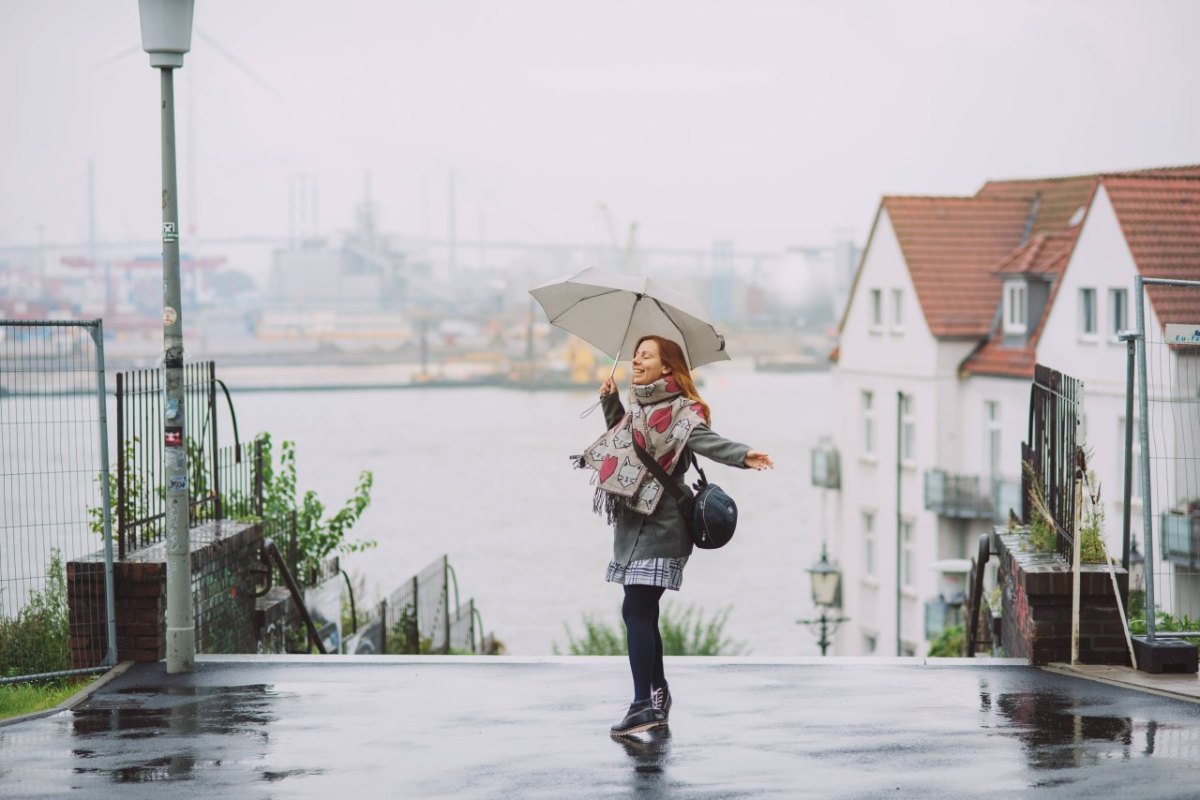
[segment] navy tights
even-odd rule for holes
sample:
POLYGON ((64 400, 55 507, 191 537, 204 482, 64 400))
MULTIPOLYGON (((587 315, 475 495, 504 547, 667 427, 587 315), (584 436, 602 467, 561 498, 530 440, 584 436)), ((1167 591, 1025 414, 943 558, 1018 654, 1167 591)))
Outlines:
POLYGON ((659 629, 659 601, 665 590, 660 587, 640 585, 626 585, 622 611, 627 631, 628 653, 634 685, 634 702, 650 699, 651 687, 660 687, 665 685, 662 641, 659 629))

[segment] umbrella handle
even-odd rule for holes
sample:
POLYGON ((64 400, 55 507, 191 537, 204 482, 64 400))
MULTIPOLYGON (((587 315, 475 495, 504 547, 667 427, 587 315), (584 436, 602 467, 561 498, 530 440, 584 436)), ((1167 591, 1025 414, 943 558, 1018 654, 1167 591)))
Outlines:
MULTIPOLYGON (((601 405, 602 399, 595 402, 580 413, 580 418, 585 418, 591 414, 595 409, 601 405)), ((619 362, 620 352, 619 350, 617 355, 614 359, 612 369, 609 376, 610 380, 614 375, 619 362)))

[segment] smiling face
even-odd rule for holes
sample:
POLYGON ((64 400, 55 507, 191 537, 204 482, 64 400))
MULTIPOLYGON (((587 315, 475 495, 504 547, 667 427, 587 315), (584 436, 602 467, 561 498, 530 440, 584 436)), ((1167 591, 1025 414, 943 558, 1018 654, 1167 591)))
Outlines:
POLYGON ((661 358, 659 345, 654 339, 649 339, 642 342, 638 347, 632 358, 632 382, 636 385, 646 385, 654 382, 669 373, 669 368, 664 368, 661 358))

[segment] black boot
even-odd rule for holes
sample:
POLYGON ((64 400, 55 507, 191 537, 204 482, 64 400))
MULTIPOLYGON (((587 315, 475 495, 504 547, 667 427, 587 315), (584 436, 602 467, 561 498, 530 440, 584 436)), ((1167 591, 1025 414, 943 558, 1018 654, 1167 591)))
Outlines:
POLYGON ((611 727, 610 731, 612 735, 620 736, 638 733, 666 725, 666 714, 653 706, 652 700, 648 699, 641 701, 636 701, 631 704, 625 717, 619 722, 611 727))
POLYGON ((653 707, 663 712, 665 718, 669 718, 669 714, 672 703, 672 698, 668 685, 664 683, 661 687, 653 688, 651 692, 651 702, 653 707))

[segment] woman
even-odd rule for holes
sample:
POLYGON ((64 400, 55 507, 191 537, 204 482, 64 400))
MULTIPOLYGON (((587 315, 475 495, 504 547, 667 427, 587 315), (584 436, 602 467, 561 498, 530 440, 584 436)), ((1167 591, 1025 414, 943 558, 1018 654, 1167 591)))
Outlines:
POLYGON ((679 590, 683 569, 693 548, 686 524, 673 498, 645 468, 633 444, 650 454, 681 487, 691 458, 689 450, 726 465, 762 470, 774 467, 770 455, 722 438, 710 429, 711 411, 697 392, 680 345, 659 336, 646 336, 638 341, 633 355, 629 413, 624 409, 611 376, 599 389, 608 431, 585 451, 580 464, 597 470, 596 511, 603 509, 614 528, 614 554, 607 571, 607 581, 624 584, 623 615, 627 630, 629 659, 634 685, 634 696, 625 718, 611 727, 612 735, 627 735, 666 725, 672 700, 664 673, 662 642, 658 624, 660 599, 666 589, 679 590))

